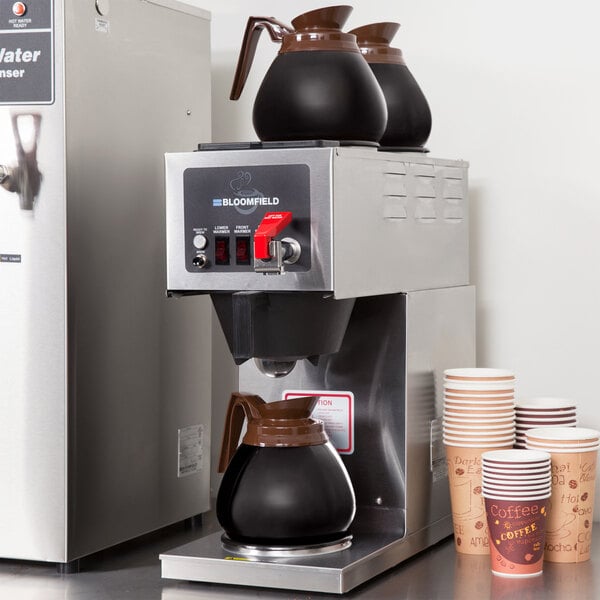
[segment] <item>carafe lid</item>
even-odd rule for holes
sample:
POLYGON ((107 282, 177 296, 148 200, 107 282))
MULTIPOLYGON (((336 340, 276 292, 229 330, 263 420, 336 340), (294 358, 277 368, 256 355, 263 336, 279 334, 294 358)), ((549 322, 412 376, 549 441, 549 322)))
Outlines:
POLYGON ((224 471, 237 447, 244 420, 247 419, 247 429, 243 439, 244 444, 262 447, 299 447, 326 444, 329 440, 322 421, 313 419, 310 416, 318 400, 316 396, 305 396, 267 403, 260 396, 233 392, 228 408, 219 464, 219 472, 224 471))
POLYGON ((304 51, 325 51, 360 52, 355 35, 346 33, 341 30, 353 9, 350 5, 337 5, 318 9, 301 14, 292 20, 292 26, 287 25, 272 17, 251 16, 248 20, 244 35, 233 82, 230 99, 235 101, 239 98, 244 87, 254 58, 259 38, 263 29, 267 31, 272 41, 280 44, 279 54, 304 51))
POLYGON ((301 14, 292 20, 292 30, 283 36, 280 53, 301 51, 326 50, 359 52, 355 36, 350 33, 346 33, 341 30, 354 8, 347 5, 339 5, 321 8, 301 14))
POLYGON ((358 47, 368 63, 374 63, 405 64, 401 50, 390 46, 392 40, 400 28, 400 24, 391 22, 382 22, 365 25, 354 29, 348 32, 356 36, 358 47))

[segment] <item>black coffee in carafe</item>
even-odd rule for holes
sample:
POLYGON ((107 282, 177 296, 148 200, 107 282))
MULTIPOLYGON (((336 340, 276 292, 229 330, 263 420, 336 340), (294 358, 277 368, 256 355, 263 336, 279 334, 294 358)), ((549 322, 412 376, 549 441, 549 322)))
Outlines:
POLYGON ((387 105, 388 116, 386 129, 380 140, 380 146, 400 148, 422 148, 430 135, 432 124, 432 118, 429 105, 420 87, 406 64, 401 50, 390 46, 392 40, 400 27, 399 23, 381 22, 367 25, 354 29, 350 33, 355 34, 359 47, 382 89, 387 105))
POLYGON ((227 414, 219 470, 225 472, 217 497, 217 519, 231 540, 245 544, 276 545, 306 545, 330 542, 346 535, 355 515, 355 496, 348 474, 336 450, 329 441, 322 422, 309 417, 317 402, 317 397, 304 397, 266 403, 256 395, 232 394, 227 414), (247 419, 247 430, 242 442, 236 449, 243 424, 247 419))
POLYGON ((261 141, 311 140, 316 139, 377 143, 386 128, 387 112, 384 96, 373 74, 362 57, 354 35, 340 31, 352 10, 351 6, 331 6, 307 12, 293 19, 291 27, 269 17, 250 17, 245 32, 230 98, 235 101, 239 98, 249 72, 261 31, 265 28, 272 40, 281 44, 279 53, 266 74, 258 91, 253 108, 253 126, 261 141))

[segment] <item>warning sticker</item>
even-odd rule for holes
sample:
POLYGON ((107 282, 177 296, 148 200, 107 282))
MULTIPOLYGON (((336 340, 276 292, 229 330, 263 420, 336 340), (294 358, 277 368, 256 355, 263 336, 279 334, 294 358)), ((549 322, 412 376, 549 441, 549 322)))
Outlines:
POLYGON ((352 454, 354 450, 354 396, 352 392, 346 391, 300 390, 289 390, 284 393, 284 399, 305 396, 315 396, 319 398, 317 405, 313 411, 312 417, 324 422, 325 429, 333 445, 340 454, 352 454))
POLYGON ((183 428, 178 430, 178 477, 182 477, 200 472, 202 468, 203 457, 204 431, 204 425, 200 424, 183 428))

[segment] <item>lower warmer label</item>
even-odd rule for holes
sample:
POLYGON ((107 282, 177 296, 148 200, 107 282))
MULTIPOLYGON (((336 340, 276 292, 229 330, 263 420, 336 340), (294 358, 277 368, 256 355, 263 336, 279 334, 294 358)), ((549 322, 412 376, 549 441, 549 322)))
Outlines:
POLYGON ((178 430, 178 477, 182 477, 200 472, 202 468, 204 439, 204 425, 199 424, 197 425, 189 426, 178 430))
POLYGON ((352 392, 346 391, 300 390, 289 390, 284 392, 284 399, 305 396, 317 396, 319 400, 312 414, 313 418, 323 421, 327 433, 332 444, 340 454, 352 454, 354 450, 354 396, 352 392))

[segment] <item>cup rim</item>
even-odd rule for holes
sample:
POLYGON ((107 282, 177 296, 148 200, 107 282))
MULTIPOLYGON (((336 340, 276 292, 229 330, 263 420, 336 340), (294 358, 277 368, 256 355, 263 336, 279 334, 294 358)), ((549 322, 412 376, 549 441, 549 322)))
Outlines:
POLYGON ((519 501, 528 500, 526 501, 533 500, 540 500, 549 498, 551 495, 551 490, 546 496, 546 494, 534 497, 529 497, 525 499, 517 497, 500 497, 488 495, 482 494, 486 499, 499 500, 519 501))
POLYGON ((443 427, 450 429, 471 429, 494 430, 501 430, 506 429, 515 432, 516 430, 515 426, 509 422, 494 425, 480 424, 471 425, 459 423, 455 423, 444 421, 443 427))
POLYGON ((518 406, 528 410, 549 410, 547 409, 557 410, 576 409, 577 405, 573 400, 556 397, 535 397, 526 399, 518 402, 518 406))
POLYGON ((560 418, 577 417, 577 409, 551 411, 549 410, 539 410, 535 411, 527 409, 523 409, 519 407, 515 400, 515 410, 519 416, 524 416, 536 418, 540 417, 544 418, 550 416, 560 418))
POLYGON ((536 492, 542 490, 544 491, 552 487, 551 481, 545 482, 539 485, 530 486, 520 485, 508 485, 496 484, 482 481, 482 487, 488 491, 497 491, 502 493, 507 492, 509 493, 515 491, 531 493, 532 492, 536 492))
POLYGON ((483 413, 479 412, 474 412, 473 409, 465 408, 460 408, 448 407, 444 406, 444 413, 455 414, 458 416, 465 414, 468 415, 479 415, 488 416, 491 414, 498 414, 504 416, 508 418, 514 418, 515 411, 512 407, 508 410, 503 410, 503 409, 494 407, 492 408, 477 407, 477 411, 481 410, 485 411, 483 413))
POLYGON ((494 490, 490 490, 482 486, 482 494, 490 499, 491 495, 502 497, 509 496, 520 496, 522 500, 527 500, 536 498, 539 496, 544 496, 546 493, 551 494, 551 485, 542 490, 538 490, 529 492, 520 491, 518 492, 510 490, 505 495, 502 491, 494 490))
POLYGON ((581 442, 561 443, 557 443, 553 440, 547 440, 534 437, 527 434, 525 435, 526 441, 530 441, 533 445, 552 445, 556 447, 565 448, 571 448, 588 447, 595 446, 600 444, 600 440, 582 440, 581 442))
POLYGON ((463 399, 467 400, 472 398, 475 399, 486 399, 503 400, 507 400, 511 399, 515 401, 515 393, 502 393, 498 394, 494 393, 484 394, 463 394, 464 390, 457 392, 450 392, 446 390, 444 392, 444 398, 457 399, 463 399))
POLYGON ((545 463, 549 462, 551 458, 548 453, 535 451, 524 451, 516 449, 515 450, 501 451, 492 451, 482 454, 482 463, 488 464, 490 463, 504 465, 511 465, 516 464, 520 465, 525 464, 545 463))
POLYGON ((514 399, 499 400, 498 398, 491 398, 489 399, 484 397, 474 400, 459 398, 461 399, 457 399, 446 397, 444 397, 444 404, 457 405, 467 405, 467 406, 480 404, 485 406, 490 405, 495 405, 501 407, 509 406, 514 407, 514 399))
POLYGON ((444 440, 443 439, 444 445, 452 447, 465 448, 488 449, 492 448, 496 448, 500 449, 502 448, 506 449, 511 448, 513 444, 511 442, 507 442, 495 444, 485 443, 477 443, 473 444, 469 443, 461 443, 444 440))
POLYGON ((509 416, 503 418, 497 419, 490 419, 483 417, 480 419, 473 419, 469 417, 462 417, 448 416, 442 420, 457 423, 479 423, 483 424, 488 423, 514 423, 514 419, 509 416))
MULTIPOLYGON (((534 469, 520 469, 517 473, 525 475, 542 474, 546 474, 548 470, 548 466, 538 468, 534 469)), ((491 467, 486 467, 486 472, 492 474, 507 474, 512 472, 504 470, 489 468, 491 467)))
POLYGON ((464 382, 452 382, 452 388, 445 384, 444 385, 444 393, 448 393, 458 395, 458 394, 475 395, 477 396, 482 395, 486 396, 489 395, 514 395, 515 391, 513 387, 508 388, 505 386, 490 387, 486 389, 479 389, 482 387, 480 386, 476 388, 464 382))
MULTIPOLYGON (((585 447, 581 446, 575 447, 568 447, 564 446, 560 447, 546 446, 534 446, 530 449, 543 449, 548 452, 552 454, 574 454, 590 452, 596 452, 600 447, 600 443, 595 446, 591 447, 585 447)), ((530 448, 529 444, 530 443, 526 442, 526 448, 530 448)))
POLYGON ((497 435, 486 435, 485 433, 477 432, 473 432, 472 434, 466 433, 462 434, 443 431, 443 437, 452 441, 462 440, 471 442, 474 441, 488 440, 493 442, 500 441, 514 441, 514 434, 509 432, 501 432, 497 435))
POLYGON ((453 368, 445 369, 443 373, 445 378, 467 379, 468 380, 490 380, 494 381, 498 380, 515 379, 515 375, 512 370, 500 368, 478 367, 463 367, 461 368, 453 368))
POLYGON ((518 419, 515 416, 515 422, 520 425, 526 425, 528 429, 549 428, 571 427, 576 426, 577 419, 569 420, 562 420, 552 419, 547 421, 542 424, 539 420, 537 421, 518 419))
POLYGON ((528 430, 528 436, 554 442, 569 442, 593 440, 600 441, 600 431, 594 429, 579 427, 541 427, 528 430))
POLYGON ((482 469, 482 477, 486 477, 492 479, 502 480, 519 481, 523 480, 532 481, 540 480, 551 479, 551 471, 546 472, 542 472, 535 474, 524 474, 524 475, 512 473, 492 473, 486 470, 482 469))
POLYGON ((469 444, 476 443, 484 446, 488 443, 494 444, 513 445, 514 443, 514 436, 510 436, 494 438, 478 437, 466 438, 453 436, 449 436, 443 435, 443 441, 458 444, 464 443, 469 444))

